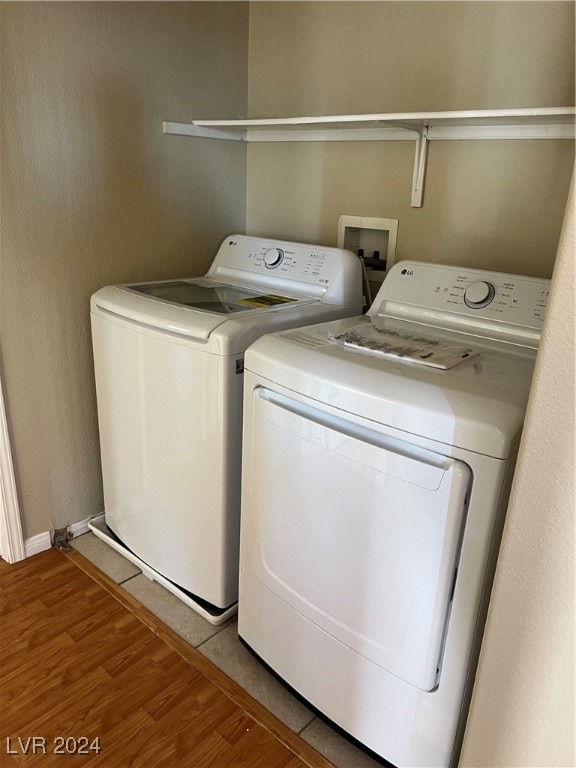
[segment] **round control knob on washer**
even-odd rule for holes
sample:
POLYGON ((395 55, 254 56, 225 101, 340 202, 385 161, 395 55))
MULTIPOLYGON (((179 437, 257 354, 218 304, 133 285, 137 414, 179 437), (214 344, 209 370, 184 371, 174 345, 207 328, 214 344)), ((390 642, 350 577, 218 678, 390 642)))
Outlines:
POLYGON ((278 248, 270 248, 265 252, 264 257, 264 262, 266 267, 270 269, 276 268, 282 262, 284 257, 284 253, 282 249, 278 248))
POLYGON ((491 303, 495 295, 495 289, 492 284, 484 281, 478 281, 470 284, 467 288, 464 295, 464 300, 466 305, 472 308, 481 308, 486 306, 491 303))

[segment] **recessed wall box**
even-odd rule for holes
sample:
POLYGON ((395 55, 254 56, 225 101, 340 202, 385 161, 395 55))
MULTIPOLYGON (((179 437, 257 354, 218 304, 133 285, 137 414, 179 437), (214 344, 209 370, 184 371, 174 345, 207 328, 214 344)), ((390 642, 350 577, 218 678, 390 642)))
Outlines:
POLYGON ((364 257, 371 282, 382 282, 387 272, 394 263, 398 226, 398 220, 394 219, 340 215, 338 225, 338 246, 352 251, 364 257))
POLYGON ((362 257, 364 268, 365 307, 371 306, 373 298, 377 293, 388 271, 394 263, 399 220, 395 219, 341 215, 338 222, 338 246, 352 251, 362 257))

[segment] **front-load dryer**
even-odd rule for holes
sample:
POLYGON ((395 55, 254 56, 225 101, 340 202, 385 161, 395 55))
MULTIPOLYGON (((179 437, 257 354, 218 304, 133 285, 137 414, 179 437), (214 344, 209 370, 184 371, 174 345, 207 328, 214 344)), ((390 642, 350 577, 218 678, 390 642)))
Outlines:
POLYGON ((245 348, 264 333, 357 314, 361 309, 361 265, 353 253, 339 249, 235 235, 225 239, 205 277, 104 287, 91 298, 91 316, 104 492, 105 514, 90 525, 94 532, 213 623, 220 623, 236 610, 238 573, 243 364, 245 348))
POLYGON ((413 262, 401 262, 392 267, 367 315, 261 337, 247 352, 245 360, 244 453, 242 489, 239 633, 244 642, 296 691, 341 728, 397 767, 445 768, 456 764, 500 535, 520 438, 549 285, 547 280, 413 262))

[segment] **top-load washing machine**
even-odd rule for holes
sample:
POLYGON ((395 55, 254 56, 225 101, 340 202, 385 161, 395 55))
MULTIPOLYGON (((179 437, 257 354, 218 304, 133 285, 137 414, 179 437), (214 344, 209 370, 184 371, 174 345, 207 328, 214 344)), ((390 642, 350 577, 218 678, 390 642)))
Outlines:
POLYGON ((105 508, 105 514, 91 523, 93 531, 213 623, 220 623, 234 611, 237 599, 240 495, 243 363, 245 348, 264 333, 357 314, 361 309, 361 265, 353 253, 340 249, 234 235, 225 239, 205 277, 104 287, 90 299, 105 508))
POLYGON ((239 634, 246 644, 313 706, 367 747, 397 766, 446 767, 456 765, 496 556, 515 463, 549 286, 548 280, 405 261, 393 266, 367 315, 265 336, 248 349, 245 360, 244 449, 242 493, 239 634))

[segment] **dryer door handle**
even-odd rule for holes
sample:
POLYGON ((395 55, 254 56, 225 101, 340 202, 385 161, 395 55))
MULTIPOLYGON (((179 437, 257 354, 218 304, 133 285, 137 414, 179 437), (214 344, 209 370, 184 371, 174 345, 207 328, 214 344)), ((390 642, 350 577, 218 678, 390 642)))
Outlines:
MULTIPOLYGON (((367 457, 359 455, 363 444, 368 444, 384 450, 399 457, 399 461, 371 467, 377 470, 393 475, 408 482, 430 490, 435 490, 440 486, 444 474, 454 466, 455 460, 413 445, 400 439, 388 436, 333 414, 306 405, 263 387, 258 387, 256 396, 273 404, 286 412, 302 417, 303 421, 297 422, 300 437, 316 444, 325 435, 324 428, 332 430, 331 437, 334 441, 334 432, 352 441, 343 440, 339 445, 326 446, 350 459, 365 462, 367 457), (420 471, 416 474, 413 470, 415 460, 420 466, 420 471), (323 429, 314 431, 313 424, 323 429)), ((292 432, 294 421, 286 421, 282 428, 292 432)))

